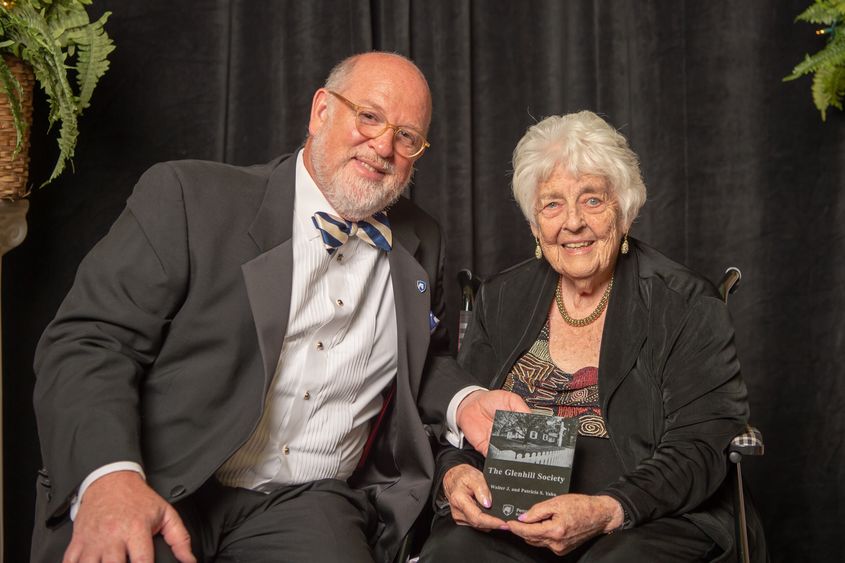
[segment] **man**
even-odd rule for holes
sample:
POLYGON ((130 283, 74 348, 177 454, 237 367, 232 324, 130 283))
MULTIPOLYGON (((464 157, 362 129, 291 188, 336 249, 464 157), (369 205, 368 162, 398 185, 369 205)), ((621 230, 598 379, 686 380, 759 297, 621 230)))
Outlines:
POLYGON ((400 195, 425 147, 432 105, 426 80, 410 61, 394 54, 368 53, 340 63, 314 97, 305 149, 262 166, 244 168, 197 161, 157 164, 143 176, 111 231, 83 261, 73 288, 40 342, 36 357, 35 403, 45 467, 40 481, 33 561, 95 561, 146 561, 155 560, 280 561, 390 561, 427 498, 434 465, 422 423, 456 422, 471 442, 484 451, 494 408, 525 408, 513 395, 472 390, 470 378, 449 358, 430 353, 444 350, 444 330, 436 324, 444 309, 438 277, 442 267, 442 245, 436 223, 400 195))

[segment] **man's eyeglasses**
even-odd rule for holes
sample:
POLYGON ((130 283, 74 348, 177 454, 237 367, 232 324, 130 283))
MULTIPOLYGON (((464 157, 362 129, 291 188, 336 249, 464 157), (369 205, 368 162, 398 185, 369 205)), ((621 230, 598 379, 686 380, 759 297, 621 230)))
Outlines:
POLYGON ((378 111, 357 105, 343 96, 331 90, 326 90, 348 106, 356 113, 356 128, 364 136, 371 139, 379 137, 389 128, 394 132, 393 138, 394 150, 405 158, 413 159, 420 156, 430 145, 421 134, 407 127, 391 124, 378 111))

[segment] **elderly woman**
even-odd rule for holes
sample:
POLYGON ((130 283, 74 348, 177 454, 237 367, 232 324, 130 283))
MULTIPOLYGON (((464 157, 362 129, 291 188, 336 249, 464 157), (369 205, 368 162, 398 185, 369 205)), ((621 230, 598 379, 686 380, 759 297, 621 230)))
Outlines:
MULTIPOLYGON (((578 434, 570 492, 538 503, 515 520, 503 521, 480 510, 491 503, 491 493, 480 470, 484 459, 472 450, 449 447, 440 452, 435 492, 437 511, 430 538, 423 550, 422 561, 592 561, 656 562, 723 561, 735 557, 732 511, 726 477, 726 449, 732 437, 744 427, 749 411, 735 351, 730 316, 711 283, 627 235, 646 197, 637 158, 621 135, 591 111, 546 118, 529 129, 513 152, 513 191, 536 239, 536 257, 494 276, 481 287, 473 317, 458 360, 486 386, 518 392, 533 410, 577 420, 578 434)), ((762 536, 753 517, 752 542, 762 536)), ((764 560, 764 546, 756 548, 755 559, 764 560)))

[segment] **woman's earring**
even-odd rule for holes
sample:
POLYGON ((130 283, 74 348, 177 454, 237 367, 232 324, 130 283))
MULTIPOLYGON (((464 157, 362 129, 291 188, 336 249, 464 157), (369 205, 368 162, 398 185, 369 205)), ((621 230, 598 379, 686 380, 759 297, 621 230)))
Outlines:
POLYGON ((541 246, 537 237, 535 237, 536 244, 535 251, 535 258, 538 260, 542 259, 543 255, 542 249, 541 246))
POLYGON ((629 248, 628 235, 626 231, 621 247, 621 254, 626 255, 629 253, 629 248))

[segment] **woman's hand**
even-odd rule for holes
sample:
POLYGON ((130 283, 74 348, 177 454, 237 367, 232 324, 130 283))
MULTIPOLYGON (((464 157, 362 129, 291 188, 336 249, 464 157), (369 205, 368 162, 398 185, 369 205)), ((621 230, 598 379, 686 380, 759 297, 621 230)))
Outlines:
POLYGON ((612 531, 622 525, 624 516, 622 508, 618 501, 608 496, 594 496, 575 494, 565 494, 536 504, 529 510, 521 515, 517 521, 509 521, 507 525, 510 530, 524 539, 528 544, 538 547, 546 547, 559 556, 569 552, 596 535, 612 531))
POLYGON ((492 505, 490 492, 482 472, 468 464, 461 464, 448 470, 443 479, 443 486, 444 492, 451 506, 451 514, 456 524, 470 526, 485 532, 494 529, 507 529, 505 522, 482 511, 478 504, 488 508, 492 505))

